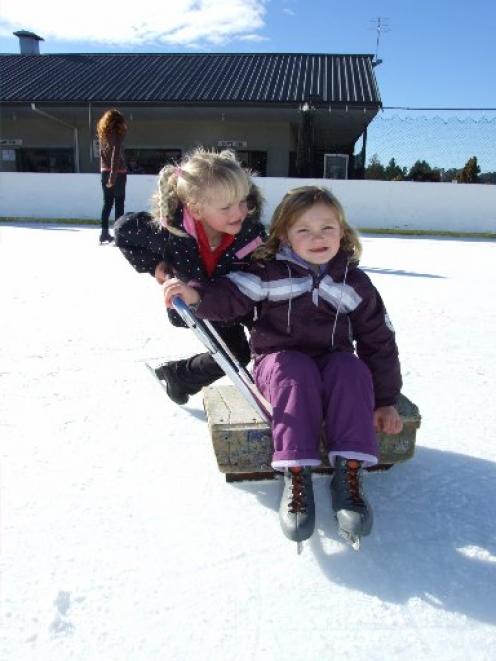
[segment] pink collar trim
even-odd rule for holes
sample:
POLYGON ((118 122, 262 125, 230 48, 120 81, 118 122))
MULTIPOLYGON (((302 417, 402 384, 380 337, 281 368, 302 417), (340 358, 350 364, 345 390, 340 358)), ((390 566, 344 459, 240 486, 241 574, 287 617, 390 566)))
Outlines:
POLYGON ((186 205, 183 205, 183 227, 186 232, 193 237, 198 241, 198 238, 195 225, 195 221, 186 205))

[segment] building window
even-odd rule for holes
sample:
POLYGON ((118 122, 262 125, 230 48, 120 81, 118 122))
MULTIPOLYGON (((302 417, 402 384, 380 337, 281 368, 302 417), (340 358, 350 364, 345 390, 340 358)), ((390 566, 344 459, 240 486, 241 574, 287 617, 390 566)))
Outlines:
POLYGON ((72 149, 62 148, 23 148, 16 150, 16 168, 18 172, 31 172, 70 173, 74 172, 74 157, 72 149))
POLYGON ((182 151, 179 149, 125 149, 125 158, 129 174, 158 174, 164 165, 181 161, 182 151))
POLYGON ((236 150, 236 155, 242 166, 247 168, 253 171, 254 175, 263 177, 266 176, 267 164, 267 152, 260 151, 236 150))

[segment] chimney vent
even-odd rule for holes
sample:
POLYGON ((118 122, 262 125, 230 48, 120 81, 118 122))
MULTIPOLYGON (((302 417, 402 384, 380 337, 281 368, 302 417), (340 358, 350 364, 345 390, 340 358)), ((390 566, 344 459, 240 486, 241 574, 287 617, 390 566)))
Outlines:
POLYGON ((44 39, 32 32, 24 30, 20 30, 12 33, 19 38, 20 46, 20 54, 25 55, 40 55, 39 45, 39 41, 43 41, 44 39))

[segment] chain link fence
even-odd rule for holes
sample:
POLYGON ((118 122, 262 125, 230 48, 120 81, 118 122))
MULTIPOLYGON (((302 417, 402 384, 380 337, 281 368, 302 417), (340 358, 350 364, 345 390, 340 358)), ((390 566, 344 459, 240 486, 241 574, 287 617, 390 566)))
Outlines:
POLYGON ((415 164, 421 163, 421 170, 434 172, 433 178, 424 180, 450 181, 460 179, 460 174, 467 162, 475 157, 479 170, 474 181, 496 184, 496 109, 426 109, 384 108, 368 127, 367 146, 366 177, 374 179, 408 179, 415 164))

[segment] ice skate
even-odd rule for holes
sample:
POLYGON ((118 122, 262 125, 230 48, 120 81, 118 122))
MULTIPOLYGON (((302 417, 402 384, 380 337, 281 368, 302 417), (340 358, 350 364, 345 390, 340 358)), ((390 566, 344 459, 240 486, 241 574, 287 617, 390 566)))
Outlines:
POLYGON ((337 455, 331 485, 332 506, 335 513, 339 535, 344 538, 346 542, 350 544, 354 550, 359 550, 361 537, 368 535, 371 531, 373 522, 373 514, 371 508, 364 495, 361 483, 362 473, 361 462, 353 459, 346 459, 337 455))
POLYGON ((154 372, 156 377, 165 389, 170 399, 177 404, 182 405, 187 403, 189 399, 189 394, 180 383, 177 377, 174 362, 167 362, 155 368, 149 367, 154 372))
POLYGON ((105 243, 111 244, 110 243, 114 242, 114 237, 107 231, 102 231, 100 235, 99 242, 101 246, 105 243))
POLYGON ((284 477, 284 486, 279 509, 279 518, 282 530, 286 537, 298 543, 298 551, 301 551, 300 543, 313 535, 315 524, 315 509, 311 469, 307 467, 293 467, 285 470, 284 477))

